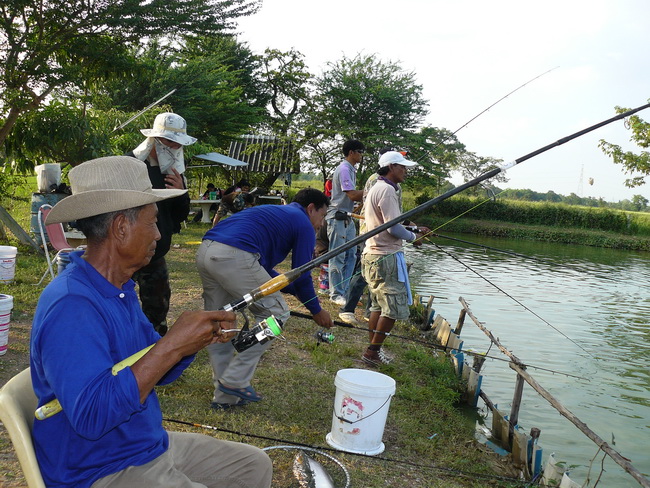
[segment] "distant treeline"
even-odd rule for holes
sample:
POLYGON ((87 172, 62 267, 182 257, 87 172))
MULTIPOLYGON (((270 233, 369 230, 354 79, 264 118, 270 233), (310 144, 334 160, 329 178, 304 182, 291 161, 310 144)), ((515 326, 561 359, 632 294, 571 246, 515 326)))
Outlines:
POLYGON ((644 197, 640 195, 635 195, 632 200, 626 199, 616 202, 607 202, 601 198, 587 197, 581 197, 572 192, 569 196, 560 195, 552 191, 542 193, 527 189, 508 189, 504 190, 497 190, 496 192, 500 198, 504 198, 512 200, 518 200, 534 202, 542 202, 563 203, 569 205, 574 205, 590 207, 602 207, 630 211, 645 211, 648 207, 648 200, 644 197))

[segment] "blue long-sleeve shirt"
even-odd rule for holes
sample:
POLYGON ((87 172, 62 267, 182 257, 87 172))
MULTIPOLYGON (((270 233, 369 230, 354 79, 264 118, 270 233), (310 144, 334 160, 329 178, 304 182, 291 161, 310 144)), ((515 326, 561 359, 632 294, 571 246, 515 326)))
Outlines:
MULTIPOLYGON (((152 391, 142 405, 136 380, 129 366, 113 377, 112 366, 155 342, 160 338, 142 311, 131 279, 119 290, 81 257, 81 252, 71 253, 71 265, 45 288, 39 300, 32 328, 30 359, 32 382, 40 406, 55 398, 61 403, 64 411, 42 421, 35 420, 33 434, 37 458, 47 487, 87 487, 98 479, 133 465, 142 465, 161 455, 168 447, 168 437, 162 426, 162 415, 156 394, 152 391)), ((166 384, 176 379, 195 357, 189 355, 172 368, 158 384, 166 384)))
MULTIPOLYGON (((287 205, 263 205, 247 209, 221 221, 204 235, 204 239, 215 241, 258 255, 260 264, 272 277, 279 275, 273 268, 284 260, 292 252, 292 269, 298 267, 310 261, 313 257, 315 245, 315 232, 305 209, 299 204, 294 202, 287 205)), ((310 273, 306 271, 298 279, 280 291, 295 295, 307 308, 313 314, 320 312, 321 307, 315 293, 310 273)))

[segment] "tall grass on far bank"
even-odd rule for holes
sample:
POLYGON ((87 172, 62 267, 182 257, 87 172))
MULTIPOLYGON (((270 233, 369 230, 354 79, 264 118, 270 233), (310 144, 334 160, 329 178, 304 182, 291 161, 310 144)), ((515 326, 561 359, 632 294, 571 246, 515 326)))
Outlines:
MULTIPOLYGON (((467 213, 466 217, 477 220, 505 222, 517 224, 556 227, 620 233, 624 235, 645 236, 650 236, 650 214, 638 212, 628 212, 614 209, 574 206, 559 203, 537 202, 528 202, 502 199, 492 200, 462 196, 454 196, 439 203, 430 209, 428 213, 432 216, 439 217, 456 217, 467 213)), ((416 198, 416 204, 420 204, 430 199, 429 195, 424 194, 416 198)))
MULTIPOLYGON (((650 214, 641 212, 627 212, 613 209, 573 206, 562 204, 505 200, 490 200, 460 196, 455 196, 439 203, 418 217, 418 222, 440 233, 445 231, 515 239, 523 239, 566 244, 573 244, 627 250, 650 251, 650 214)), ((414 199, 415 206, 430 200, 430 195, 422 194, 414 199)))

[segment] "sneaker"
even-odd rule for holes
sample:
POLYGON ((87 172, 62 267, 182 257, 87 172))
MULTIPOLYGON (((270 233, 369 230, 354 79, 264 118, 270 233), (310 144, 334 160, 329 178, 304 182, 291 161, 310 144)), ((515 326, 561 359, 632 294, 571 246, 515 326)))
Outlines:
POLYGON ((367 364, 376 367, 383 365, 388 365, 393 360, 384 354, 382 350, 378 351, 373 351, 367 350, 362 356, 362 360, 367 364))
POLYGON ((362 325, 356 318, 354 313, 352 312, 341 312, 340 314, 339 312, 339 317, 342 322, 352 325, 358 326, 362 325))
POLYGON ((346 304, 346 300, 343 296, 339 295, 335 296, 332 296, 330 299, 333 303, 340 306, 344 306, 346 304))

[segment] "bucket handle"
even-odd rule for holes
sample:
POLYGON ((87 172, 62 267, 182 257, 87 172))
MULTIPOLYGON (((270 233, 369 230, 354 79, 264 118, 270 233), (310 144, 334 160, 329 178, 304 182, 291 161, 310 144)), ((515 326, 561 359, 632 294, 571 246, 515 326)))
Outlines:
POLYGON ((333 414, 336 418, 345 423, 352 424, 359 422, 368 418, 372 416, 381 410, 383 407, 385 405, 390 401, 393 396, 394 395, 389 395, 388 397, 381 406, 376 409, 375 411, 368 415, 360 419, 353 421, 344 418, 336 414, 336 411, 333 412, 333 414))

